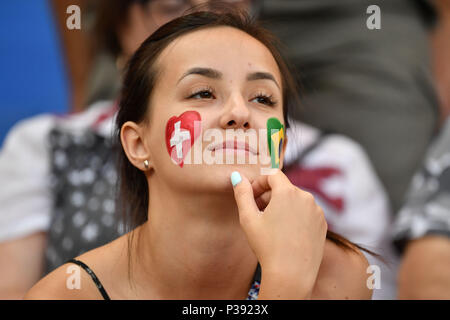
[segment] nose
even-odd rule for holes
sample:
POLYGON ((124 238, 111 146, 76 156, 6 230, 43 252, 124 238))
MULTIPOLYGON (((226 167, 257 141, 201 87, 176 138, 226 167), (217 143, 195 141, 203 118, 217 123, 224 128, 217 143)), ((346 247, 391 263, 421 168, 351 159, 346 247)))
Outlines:
POLYGON ((250 112, 247 106, 245 101, 242 96, 237 94, 229 98, 226 104, 223 109, 220 119, 220 124, 222 128, 227 129, 237 129, 242 128, 249 129, 250 127, 249 120, 250 116, 250 112))

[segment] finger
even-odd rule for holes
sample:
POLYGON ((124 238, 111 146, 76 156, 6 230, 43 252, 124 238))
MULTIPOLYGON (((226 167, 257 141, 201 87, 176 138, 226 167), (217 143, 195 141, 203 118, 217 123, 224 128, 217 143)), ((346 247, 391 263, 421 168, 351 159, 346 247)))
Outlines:
POLYGON ((240 218, 246 218, 253 217, 250 215, 256 215, 259 211, 259 210, 255 201, 252 187, 250 183, 246 177, 242 175, 242 176, 235 170, 231 175, 231 180, 233 187, 235 199, 238 207, 240 218))
POLYGON ((260 211, 264 211, 270 201, 271 197, 271 191, 269 190, 260 195, 259 197, 255 198, 255 201, 260 211))
POLYGON ((275 174, 269 175, 262 175, 257 178, 253 181, 252 186, 255 198, 258 198, 262 194, 267 191, 284 187, 292 184, 285 174, 281 170, 277 170, 275 174))
POLYGON ((292 184, 288 178, 282 171, 278 169, 275 174, 269 175, 267 177, 267 181, 269 185, 271 190, 275 190, 282 189, 288 186, 292 186, 292 184))
POLYGON ((270 186, 267 179, 268 176, 266 175, 262 175, 258 177, 252 182, 253 193, 254 191, 254 197, 257 198, 261 196, 264 193, 268 191, 270 191, 270 186))

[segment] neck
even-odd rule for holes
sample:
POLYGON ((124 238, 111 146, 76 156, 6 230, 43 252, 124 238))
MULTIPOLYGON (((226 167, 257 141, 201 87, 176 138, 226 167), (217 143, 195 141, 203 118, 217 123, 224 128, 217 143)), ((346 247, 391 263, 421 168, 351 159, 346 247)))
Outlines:
POLYGON ((151 195, 149 203, 148 222, 138 229, 139 246, 136 247, 136 254, 139 258, 139 265, 136 270, 140 286, 150 285, 162 299, 246 299, 257 264, 257 259, 249 245, 245 234, 240 225, 237 208, 231 187, 229 192, 215 195, 208 193, 182 194, 163 187, 153 188, 150 182, 151 195))

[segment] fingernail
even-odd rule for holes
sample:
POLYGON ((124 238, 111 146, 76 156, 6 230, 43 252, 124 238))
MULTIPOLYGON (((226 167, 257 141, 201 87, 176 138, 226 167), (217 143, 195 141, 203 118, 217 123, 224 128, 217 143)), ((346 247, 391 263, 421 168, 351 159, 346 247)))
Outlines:
POLYGON ((233 186, 233 187, 240 183, 242 181, 241 174, 240 176, 239 172, 235 171, 233 173, 232 171, 231 178, 231 182, 233 186))

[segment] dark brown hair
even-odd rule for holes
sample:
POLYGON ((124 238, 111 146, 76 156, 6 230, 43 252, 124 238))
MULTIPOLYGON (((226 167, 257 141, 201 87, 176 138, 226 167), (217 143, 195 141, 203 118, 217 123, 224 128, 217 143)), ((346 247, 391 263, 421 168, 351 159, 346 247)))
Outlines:
MULTIPOLYGON (((218 26, 229 26, 240 30, 248 34, 262 43, 269 49, 278 65, 282 79, 284 119, 287 127, 289 126, 288 117, 289 111, 299 106, 300 101, 298 93, 298 87, 291 73, 292 67, 287 65, 278 48, 280 44, 274 36, 262 27, 244 11, 239 10, 229 5, 215 5, 215 9, 203 10, 193 9, 191 13, 184 15, 165 24, 148 37, 129 61, 126 71, 119 106, 119 110, 116 121, 117 128, 116 137, 120 145, 120 130, 123 124, 128 121, 139 123, 145 119, 151 94, 158 78, 158 72, 155 68, 155 61, 163 50, 175 39, 190 32, 218 26)), ((126 156, 122 148, 119 155, 120 191, 119 199, 122 201, 119 205, 124 215, 125 223, 129 231, 144 223, 147 219, 148 202, 149 198, 147 181, 144 173, 132 165, 126 156)), ((355 251, 355 247, 368 251, 350 242, 344 238, 328 230, 327 238, 342 248, 355 251)))

